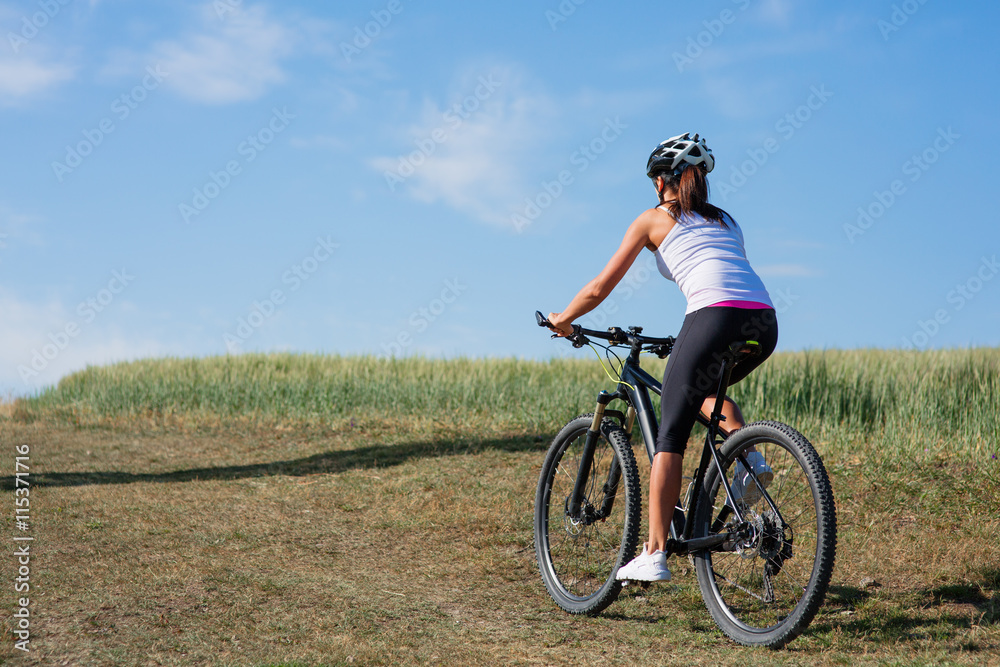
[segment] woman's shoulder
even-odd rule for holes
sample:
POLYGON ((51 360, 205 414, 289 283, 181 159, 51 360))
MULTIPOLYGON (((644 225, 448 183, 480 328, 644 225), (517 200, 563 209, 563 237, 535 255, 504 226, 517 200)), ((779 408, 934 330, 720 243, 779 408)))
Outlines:
POLYGON ((649 240, 646 245, 651 249, 659 247, 670 232, 676 226, 677 221, 669 211, 659 207, 645 209, 638 217, 632 225, 649 240))
POLYGON ((676 223, 676 219, 668 209, 661 207, 654 207, 645 210, 637 217, 635 223, 645 225, 672 224, 676 223))

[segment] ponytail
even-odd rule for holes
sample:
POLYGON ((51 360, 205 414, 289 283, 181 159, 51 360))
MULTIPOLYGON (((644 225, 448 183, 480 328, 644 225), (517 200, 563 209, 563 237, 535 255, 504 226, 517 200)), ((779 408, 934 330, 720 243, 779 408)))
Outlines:
POLYGON ((672 216, 678 219, 686 214, 696 213, 708 220, 716 222, 723 226, 728 226, 727 220, 730 216, 723 210, 713 205, 708 202, 709 188, 706 175, 702 166, 687 166, 681 170, 679 174, 667 175, 666 171, 655 176, 663 176, 665 184, 665 189, 669 187, 676 192, 676 199, 666 204, 672 216))

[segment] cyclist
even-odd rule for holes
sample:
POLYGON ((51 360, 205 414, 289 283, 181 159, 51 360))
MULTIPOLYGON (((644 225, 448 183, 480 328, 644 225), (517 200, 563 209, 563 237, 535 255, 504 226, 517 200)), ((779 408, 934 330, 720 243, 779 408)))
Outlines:
MULTIPOLYGON (((661 142, 648 158, 647 171, 659 197, 659 205, 640 214, 628 229, 621 244, 601 273, 587 284, 561 313, 549 313, 548 320, 559 335, 571 335, 573 321, 597 307, 621 280, 644 247, 655 253, 660 274, 677 284, 687 300, 685 318, 664 373, 661 406, 662 415, 649 482, 649 537, 641 554, 618 570, 617 579, 646 581, 669 581, 665 552, 672 515, 680 494, 683 454, 699 410, 709 415, 714 406, 719 359, 732 342, 757 340, 762 354, 739 363, 733 370, 730 384, 738 383, 774 351, 778 331, 776 315, 767 290, 747 260, 742 231, 731 215, 709 203, 707 175, 714 167, 714 156, 702 137, 685 133, 661 142)), ((737 502, 754 503, 761 493, 741 463, 737 465, 732 491, 737 502)), ((745 425, 739 407, 729 398, 724 399, 722 433, 727 434, 745 425)), ((745 457, 765 488, 774 476, 761 455, 754 450, 745 457)))

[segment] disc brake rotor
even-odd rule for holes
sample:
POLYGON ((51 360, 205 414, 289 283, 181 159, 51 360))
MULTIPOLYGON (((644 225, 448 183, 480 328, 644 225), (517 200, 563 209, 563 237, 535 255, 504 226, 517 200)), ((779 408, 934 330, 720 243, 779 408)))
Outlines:
POLYGON ((747 537, 738 545, 736 550, 742 559, 751 559, 756 557, 760 551, 764 527, 764 521, 762 517, 753 511, 747 513, 746 522, 749 533, 747 537))

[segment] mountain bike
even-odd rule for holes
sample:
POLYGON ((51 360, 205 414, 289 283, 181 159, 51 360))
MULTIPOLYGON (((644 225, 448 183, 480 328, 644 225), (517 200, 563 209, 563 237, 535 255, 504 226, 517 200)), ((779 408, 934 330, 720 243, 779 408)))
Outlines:
MULTIPOLYGON (((741 644, 779 648, 798 636, 810 623, 826 595, 834 564, 836 541, 835 503, 829 479, 819 455, 803 435, 790 426, 774 421, 752 422, 724 437, 720 427, 724 400, 734 364, 760 353, 756 341, 735 341, 720 358, 716 401, 711 414, 697 416, 707 431, 700 461, 674 512, 666 552, 691 558, 705 605, 716 624, 728 636, 741 644), (759 481, 751 471, 745 487, 756 490, 735 501, 730 482, 739 461, 748 472, 747 452, 760 451, 774 474, 769 486, 759 481)), ((598 614, 616 600, 624 583, 616 579, 617 569, 634 557, 640 538, 641 486, 631 438, 636 423, 650 463, 654 455, 658 426, 649 391, 661 394, 661 383, 640 367, 640 353, 649 352, 665 359, 672 352, 674 337, 656 338, 641 335, 642 327, 596 331, 573 325, 573 335, 565 337, 577 348, 592 344, 590 338, 606 340, 609 363, 616 345, 630 350, 617 369, 617 390, 599 392, 594 412, 573 419, 556 435, 542 465, 535 501, 534 532, 537 561, 546 590, 560 607, 571 614, 598 614)), ((535 312, 539 326, 551 326, 540 312, 535 312)))

